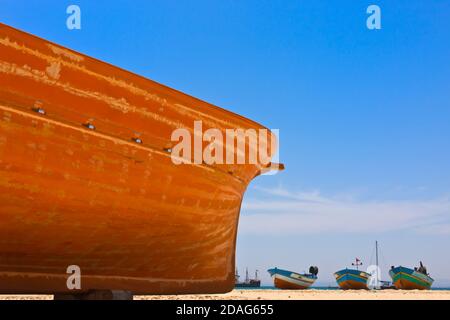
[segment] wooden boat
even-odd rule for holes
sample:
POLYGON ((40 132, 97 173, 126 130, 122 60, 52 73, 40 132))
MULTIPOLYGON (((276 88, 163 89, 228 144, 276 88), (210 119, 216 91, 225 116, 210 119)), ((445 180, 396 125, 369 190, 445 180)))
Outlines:
POLYGON ((368 289, 367 283, 370 277, 368 273, 354 269, 342 269, 344 270, 336 271, 335 275, 337 283, 341 289, 347 290, 351 290, 368 289))
POLYGON ((355 263, 352 263, 352 265, 356 266, 356 269, 348 269, 348 268, 338 271, 334 274, 338 285, 341 289, 346 290, 353 290, 368 289, 368 282, 371 275, 367 272, 361 271, 357 268, 363 264, 359 259, 356 259, 355 263))
POLYGON ((252 280, 249 276, 248 268, 246 268, 246 276, 244 281, 239 281, 240 276, 237 269, 236 268, 235 281, 235 288, 259 288, 261 285, 261 281, 258 277, 258 270, 255 270, 255 276, 252 280))
POLYGON ((421 261, 419 268, 413 269, 408 268, 400 266, 398 267, 392 267, 389 273, 392 279, 393 284, 397 289, 410 290, 429 290, 431 287, 434 281, 427 273, 425 266, 424 268, 421 261))
POLYGON ((260 130, 262 125, 152 81, 4 25, 0 26, 0 293, 74 293, 66 286, 68 266, 77 265, 81 270, 81 293, 96 290, 123 290, 138 294, 220 293, 234 288, 235 249, 238 219, 243 195, 251 180, 269 168, 266 164, 195 164, 175 165, 171 159, 171 133, 178 128, 193 130, 194 121, 201 120, 205 130, 215 127, 221 131, 238 128, 260 130))
POLYGON ((279 289, 296 290, 306 289, 313 285, 317 279, 318 270, 317 267, 311 267, 308 273, 301 274, 294 272, 276 268, 270 269, 268 271, 274 281, 274 286, 279 289))

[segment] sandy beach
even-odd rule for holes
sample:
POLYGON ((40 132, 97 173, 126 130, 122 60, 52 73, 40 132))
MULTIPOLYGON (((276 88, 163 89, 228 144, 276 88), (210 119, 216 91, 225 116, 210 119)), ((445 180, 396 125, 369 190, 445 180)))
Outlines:
MULTIPOLYGON (((410 291, 396 290, 371 291, 361 290, 348 291, 334 290, 308 290, 302 291, 288 290, 284 291, 278 290, 235 290, 227 294, 213 295, 191 295, 169 296, 136 296, 134 300, 429 300, 450 300, 450 290, 440 290, 424 291, 414 290, 410 291)), ((54 296, 48 295, 25 295, 21 296, 17 295, 0 295, 0 300, 52 300, 54 296)))

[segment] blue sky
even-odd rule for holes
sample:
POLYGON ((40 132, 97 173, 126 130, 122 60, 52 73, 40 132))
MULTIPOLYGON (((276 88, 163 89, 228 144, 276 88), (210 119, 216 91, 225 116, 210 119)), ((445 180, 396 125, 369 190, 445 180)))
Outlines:
POLYGON ((369 265, 375 239, 381 242, 383 268, 394 264, 415 265, 422 258, 435 279, 450 279, 450 120, 450 3, 445 1, 314 1, 264 1, 260 0, 230 1, 71 1, 1 0, 0 21, 137 73, 253 119, 271 128, 280 128, 281 159, 288 169, 279 175, 260 177, 252 183, 244 201, 238 243, 237 262, 242 274, 244 266, 261 270, 265 284, 269 281, 265 269, 275 266, 301 271, 313 264, 319 266, 321 283, 333 284, 332 272, 349 265, 356 255, 369 265), (80 5, 82 12, 82 30, 70 31, 66 28, 66 7, 71 4, 80 5), (366 8, 372 4, 378 4, 382 11, 382 30, 368 30, 366 8))

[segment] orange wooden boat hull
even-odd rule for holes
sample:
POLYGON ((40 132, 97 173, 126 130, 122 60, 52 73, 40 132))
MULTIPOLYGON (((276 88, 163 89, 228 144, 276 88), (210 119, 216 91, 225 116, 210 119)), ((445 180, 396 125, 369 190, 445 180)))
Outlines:
POLYGON ((279 289, 288 290, 300 290, 307 289, 313 285, 317 279, 317 274, 313 275, 314 274, 300 274, 298 273, 276 268, 271 269, 267 270, 273 279, 275 287, 279 289))
POLYGON ((276 278, 274 280, 274 286, 279 289, 288 290, 302 290, 310 288, 308 287, 310 286, 305 286, 293 284, 289 282, 282 279, 276 278))
POLYGON ((368 281, 371 275, 366 272, 358 270, 352 269, 345 269, 338 271, 334 274, 336 278, 337 283, 340 288, 344 290, 355 290, 368 289, 368 281))
POLYGON ((434 281, 429 275, 420 272, 413 269, 401 266, 392 268, 389 272, 390 276, 391 276, 393 285, 398 289, 407 290, 430 290, 431 287, 434 281))
POLYGON ((204 129, 217 128, 223 131, 228 128, 261 129, 259 124, 149 80, 6 26, 0 24, 0 293, 74 293, 67 288, 67 266, 78 265, 81 269, 81 293, 93 290, 126 290, 138 294, 217 293, 232 291, 234 284, 236 234, 242 197, 250 181, 264 170, 263 165, 174 165, 168 150, 172 147, 171 134, 175 128, 193 128, 194 121, 202 119, 204 129), (138 144, 131 140, 138 134, 143 143, 138 144), (89 130, 84 125, 91 122, 97 130, 89 130))
POLYGON ((368 286, 359 282, 351 280, 347 280, 340 283, 339 282, 339 287, 344 290, 368 290, 368 286))

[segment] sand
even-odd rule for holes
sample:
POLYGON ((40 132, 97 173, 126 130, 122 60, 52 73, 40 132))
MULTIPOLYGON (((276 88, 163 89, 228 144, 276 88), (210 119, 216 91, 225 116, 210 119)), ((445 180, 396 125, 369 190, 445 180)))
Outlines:
MULTIPOLYGON (((396 290, 371 291, 361 290, 353 290, 346 291, 336 290, 309 290, 299 291, 289 290, 285 291, 277 290, 235 290, 230 293, 217 295, 191 295, 169 296, 136 296, 134 300, 425 300, 429 299, 438 300, 450 300, 450 290, 442 290, 424 291, 414 290, 410 291, 396 290)), ((54 298, 50 295, 34 296, 0 295, 0 300, 51 300, 54 298)))

